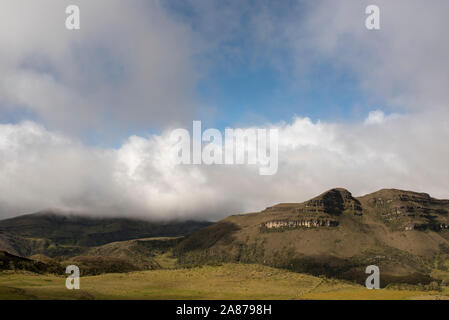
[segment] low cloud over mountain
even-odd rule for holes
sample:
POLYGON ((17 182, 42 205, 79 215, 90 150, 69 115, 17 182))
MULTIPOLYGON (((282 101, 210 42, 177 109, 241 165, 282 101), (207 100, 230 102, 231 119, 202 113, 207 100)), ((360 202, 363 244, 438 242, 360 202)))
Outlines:
POLYGON ((359 124, 339 124, 323 122, 313 122, 306 118, 295 118, 291 122, 271 125, 279 129, 279 168, 277 174, 270 176, 259 176, 258 166, 250 165, 175 165, 170 150, 169 132, 146 137, 132 136, 117 149, 87 146, 74 139, 46 129, 32 122, 0 126, 0 157, 2 161, 0 168, 0 206, 3 217, 50 207, 103 214, 138 215, 156 217, 198 217, 212 219, 243 211, 259 210, 272 203, 304 200, 323 189, 338 185, 353 190, 354 194, 359 195, 384 187, 392 187, 428 192, 434 196, 443 198, 448 197, 449 182, 449 155, 446 148, 438 147, 445 145, 449 131, 448 121, 443 118, 437 120, 431 115, 422 114, 391 118, 383 117, 384 121, 366 122, 359 124))

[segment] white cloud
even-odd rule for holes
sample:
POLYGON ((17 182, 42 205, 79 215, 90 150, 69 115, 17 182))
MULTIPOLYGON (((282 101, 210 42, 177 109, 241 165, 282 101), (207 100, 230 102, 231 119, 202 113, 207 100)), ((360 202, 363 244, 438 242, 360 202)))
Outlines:
POLYGON ((31 114, 48 126, 71 134, 87 132, 112 136, 118 132, 151 128, 156 129, 191 118, 197 107, 194 91, 199 75, 194 64, 193 58, 198 49, 195 35, 187 25, 173 19, 160 1, 134 1, 133 5, 117 0, 83 0, 71 1, 49 0, 32 1, 20 0, 2 1, 0 14, 0 68, 2 75, 0 79, 0 112, 31 114), (68 32, 65 27, 65 7, 70 4, 78 4, 81 12, 81 30, 68 32))
POLYGON ((297 118, 290 122, 271 126, 279 129, 280 138, 278 174, 271 176, 259 176, 257 166, 241 165, 231 166, 175 165, 170 150, 170 132, 146 137, 131 136, 119 149, 106 149, 86 146, 61 134, 49 131, 33 122, 26 122, 16 125, 0 125, 0 211, 4 217, 51 207, 102 214, 136 215, 159 218, 192 217, 214 219, 232 214, 258 210, 281 201, 289 202, 302 201, 332 187, 344 187, 359 195, 387 187, 392 187, 427 192, 438 197, 449 197, 449 173, 447 166, 449 155, 447 148, 435 149, 436 145, 444 145, 449 135, 449 123, 443 118, 438 119, 426 114, 391 119, 373 126, 363 124, 345 125, 322 122, 313 123, 308 118, 297 118))
POLYGON ((365 121, 365 124, 379 124, 384 122, 385 120, 385 115, 383 111, 379 110, 374 110, 376 111, 371 111, 365 121))
POLYGON ((385 122, 386 121, 394 119, 400 117, 400 115, 398 114, 391 114, 386 116, 384 112, 381 110, 373 110, 375 111, 370 111, 364 123, 368 125, 373 124, 381 124, 385 122))
POLYGON ((395 1, 379 0, 375 3, 380 9, 380 30, 372 31, 365 29, 365 8, 374 2, 367 0, 344 0, 326 1, 320 0, 311 5, 304 19, 291 19, 285 23, 284 34, 287 39, 285 43, 290 44, 296 52, 296 66, 300 67, 299 72, 303 73, 306 65, 321 59, 329 62, 338 70, 350 70, 355 73, 363 89, 388 103, 391 107, 415 110, 447 109, 449 98, 449 60, 449 42, 444 40, 444 35, 449 26, 447 15, 449 8, 449 1, 437 0, 431 3, 418 0, 401 0, 395 1))

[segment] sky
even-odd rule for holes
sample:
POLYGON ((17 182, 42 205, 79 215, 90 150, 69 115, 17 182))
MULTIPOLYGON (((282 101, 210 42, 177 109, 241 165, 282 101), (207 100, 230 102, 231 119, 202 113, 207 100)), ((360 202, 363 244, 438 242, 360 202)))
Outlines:
POLYGON ((3 0, 0 14, 0 219, 46 209, 56 209, 100 215, 137 216, 152 219, 196 219, 217 220, 231 214, 257 211, 279 202, 302 202, 332 187, 345 187, 357 197, 386 187, 426 192, 437 198, 449 198, 449 148, 449 43, 447 39, 449 3, 445 0, 426 2, 418 0, 388 0, 247 1, 185 0, 147 1, 3 0), (177 127, 191 130, 193 120, 201 120, 204 128, 275 128, 279 130, 279 168, 274 176, 259 176, 256 166, 176 165, 170 159, 170 132, 177 127), (80 7, 81 30, 67 30, 65 8, 72 3, 80 7), (380 30, 367 30, 365 8, 373 3, 380 8, 380 30))

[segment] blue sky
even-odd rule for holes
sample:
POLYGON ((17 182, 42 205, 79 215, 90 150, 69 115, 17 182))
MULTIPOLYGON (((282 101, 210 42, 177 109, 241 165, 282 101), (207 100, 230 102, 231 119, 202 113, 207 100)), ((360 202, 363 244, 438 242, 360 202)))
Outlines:
POLYGON ((366 116, 366 110, 381 107, 378 105, 374 105, 359 87, 355 78, 350 73, 338 72, 328 65, 311 69, 306 83, 302 84, 295 83, 295 76, 282 74, 272 68, 261 66, 256 69, 242 66, 231 71, 224 68, 215 68, 200 81, 197 89, 204 103, 219 106, 217 123, 220 127, 237 123, 249 125, 260 125, 267 121, 276 122, 293 118, 294 116, 309 117, 313 120, 335 120, 346 121, 359 120, 366 116))
MULTIPOLYGON (((140 2, 127 13, 113 12, 110 18, 99 19, 95 12, 102 6, 78 2, 83 9, 83 27, 77 34, 59 30, 58 37, 66 53, 62 52, 56 58, 41 48, 27 47, 21 55, 16 55, 17 69, 51 81, 60 88, 46 93, 41 106, 35 106, 36 97, 30 97, 28 102, 17 96, 0 101, 3 106, 0 121, 15 123, 25 120, 38 121, 48 128, 70 133, 90 145, 119 147, 128 136, 156 134, 171 126, 190 126, 191 120, 202 120, 206 125, 220 128, 239 126, 257 126, 291 120, 296 116, 310 118, 314 121, 362 122, 370 110, 380 109, 389 110, 388 99, 361 87, 360 69, 338 60, 339 48, 332 54, 323 51, 322 45, 311 34, 316 28, 309 18, 327 6, 327 2, 285 1, 278 3, 267 1, 196 1, 140 2), (77 101, 73 106, 65 106, 69 111, 52 112, 61 102, 65 104, 68 96, 77 101), (57 100, 52 97, 53 93, 66 91, 71 93, 57 100)), ((41 36, 54 29, 55 20, 42 25, 43 21, 36 21, 35 27, 41 36)), ((357 5, 356 29, 363 29, 365 16, 362 5, 357 5)), ((28 29, 24 29, 24 39, 34 37, 28 29)), ((364 48, 355 46, 355 54, 360 56, 364 48)), ((349 37, 343 33, 341 43, 345 43, 349 37)), ((59 46, 46 38, 50 46, 59 46)), ((328 28, 324 25, 319 27, 326 32, 328 28)))
MULTIPOLYGON (((262 10, 268 10, 273 30, 281 29, 292 21, 300 27, 313 5, 303 1, 283 1, 282 4, 263 1, 250 1, 242 3, 240 10, 235 10, 236 2, 227 2, 223 5, 216 5, 220 10, 229 9, 232 13, 226 17, 235 20, 231 26, 226 24, 217 26, 206 17, 202 16, 206 10, 198 9, 198 5, 189 1, 177 2, 169 2, 168 8, 196 32, 217 38, 218 43, 214 49, 199 53, 195 60, 200 69, 204 71, 195 89, 204 108, 212 107, 215 117, 204 119, 212 125, 221 128, 238 125, 262 125, 268 122, 290 121, 294 116, 309 117, 314 120, 349 122, 364 119, 369 110, 384 108, 385 101, 360 88, 357 75, 349 68, 335 65, 332 57, 319 56, 314 50, 304 46, 306 65, 298 71, 295 59, 296 52, 288 44, 289 39, 281 34, 271 34, 279 37, 274 45, 264 46, 260 41, 257 31, 251 23, 262 10)), ((217 12, 211 13, 206 11, 212 18, 216 18, 217 12)), ((305 32, 298 29, 298 34, 305 32)))

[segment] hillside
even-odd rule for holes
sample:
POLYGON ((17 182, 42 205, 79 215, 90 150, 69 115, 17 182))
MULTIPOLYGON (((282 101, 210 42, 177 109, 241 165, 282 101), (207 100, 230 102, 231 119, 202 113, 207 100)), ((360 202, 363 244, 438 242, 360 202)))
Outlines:
POLYGON ((152 237, 174 237, 184 235, 208 226, 210 222, 186 221, 154 222, 144 220, 125 218, 97 218, 75 215, 65 215, 48 212, 34 213, 0 221, 0 249, 21 256, 28 256, 36 254, 42 254, 52 257, 70 257, 84 254, 88 248, 113 242, 152 237))
POLYGON ((267 208, 261 212, 233 215, 213 224, 205 222, 185 222, 159 223, 123 218, 107 218, 97 219, 80 216, 65 216, 52 213, 38 213, 0 221, 0 249, 18 256, 31 257, 42 263, 66 265, 74 263, 82 267, 83 275, 205 265, 227 262, 255 263, 309 274, 357 281, 361 285, 366 278, 365 267, 374 264, 380 267, 382 286, 392 283, 428 284, 434 281, 449 281, 449 200, 440 200, 423 193, 393 189, 385 189, 360 197, 354 197, 347 189, 335 188, 302 203, 282 203, 267 208))
POLYGON ((62 257, 51 258, 43 254, 36 254, 26 258, 13 255, 6 252, 0 251, 0 269, 11 270, 25 270, 43 273, 63 273, 65 266, 74 264, 80 267, 81 275, 96 275, 106 273, 119 273, 167 268, 171 268, 175 265, 175 260, 170 253, 171 248, 181 241, 183 237, 176 237, 172 238, 164 237, 159 237, 155 238, 150 238, 122 241, 109 243, 101 246, 86 248, 82 255, 75 256, 66 258, 62 257))
POLYGON ((45 262, 25 258, 16 256, 4 251, 0 251, 0 271, 5 270, 26 271, 30 271, 36 273, 52 273, 61 274, 65 271, 59 264, 51 262, 45 262))
MULTIPOLYGON (((120 259, 135 266, 136 270, 146 270, 159 269, 167 266, 160 261, 160 258, 169 255, 170 248, 172 248, 182 240, 182 237, 175 237, 171 238, 165 237, 160 237, 156 238, 149 238, 132 240, 108 243, 102 246, 94 247, 90 248, 85 254, 86 257, 96 258, 101 257, 111 257, 120 259)), ((80 258, 74 257, 75 260, 80 258)))
POLYGON ((237 262, 258 263, 313 274, 348 279, 354 279, 362 283, 366 277, 364 272, 367 265, 374 264, 380 267, 383 286, 392 282, 429 283, 436 274, 447 276, 448 269, 446 261, 449 251, 449 201, 434 199, 427 194, 393 189, 386 189, 360 197, 353 197, 349 191, 336 187, 308 201, 301 203, 283 203, 267 208, 260 212, 231 216, 188 236, 176 247, 175 252, 181 265, 193 265, 220 262, 237 262))
POLYGON ((362 286, 344 281, 329 279, 291 272, 259 265, 237 264, 226 264, 218 266, 206 266, 188 269, 170 270, 157 270, 134 272, 126 275, 118 274, 108 274, 82 277, 81 290, 67 290, 63 284, 63 278, 52 275, 39 275, 12 273, 0 273, 0 299, 163 299, 223 299, 227 300, 244 299, 362 299, 448 299, 447 287, 440 290, 433 290, 412 287, 406 290, 393 290, 389 289, 373 290, 368 290, 362 286))

